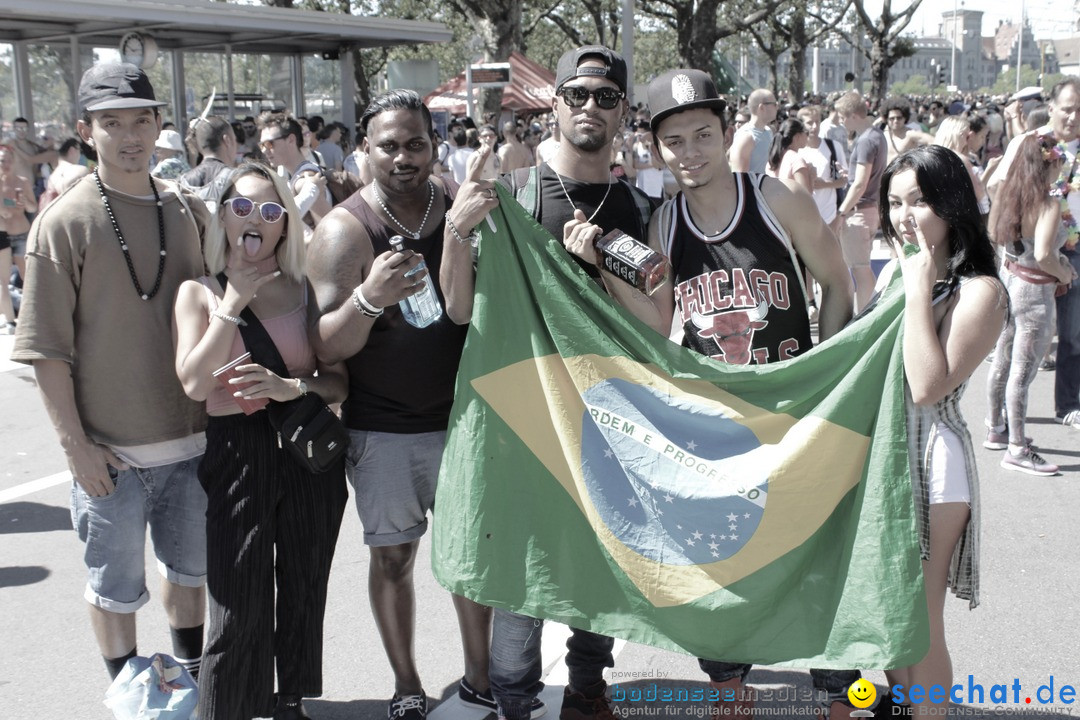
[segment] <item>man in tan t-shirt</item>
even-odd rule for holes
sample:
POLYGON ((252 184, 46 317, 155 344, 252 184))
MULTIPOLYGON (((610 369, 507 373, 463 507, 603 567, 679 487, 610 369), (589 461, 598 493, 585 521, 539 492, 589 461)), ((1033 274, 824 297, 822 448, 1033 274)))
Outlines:
POLYGON ((171 628, 174 656, 196 674, 202 651, 206 564, 205 495, 195 474, 204 446, 205 408, 186 396, 176 373, 172 334, 172 303, 180 283, 203 274, 200 237, 207 220, 205 206, 191 195, 189 200, 148 174, 148 162, 161 126, 158 101, 144 72, 131 64, 97 64, 85 73, 79 86, 79 136, 97 150, 99 166, 46 208, 31 226, 26 259, 27 278, 12 360, 33 365, 38 386, 73 475, 72 514, 89 570, 85 593, 94 634, 110 675, 115 677, 137 652, 135 612, 149 600, 145 574, 145 534, 149 524, 162 577, 161 594, 171 628))

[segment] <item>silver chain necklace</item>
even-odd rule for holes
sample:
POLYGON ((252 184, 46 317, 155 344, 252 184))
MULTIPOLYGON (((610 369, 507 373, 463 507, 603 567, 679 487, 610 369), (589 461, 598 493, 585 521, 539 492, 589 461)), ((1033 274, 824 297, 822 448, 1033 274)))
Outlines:
MULTIPOLYGON (((600 211, 609 195, 611 187, 614 183, 609 180, 605 193, 602 199, 592 214, 586 222, 591 223, 600 211)), ((561 175, 553 168, 551 168, 555 174, 568 201, 576 211, 578 208, 571 198, 566 188, 561 175)))
POLYGON ((372 184, 373 192, 378 203, 386 215, 407 235, 414 240, 420 240, 422 231, 426 224, 432 207, 435 193, 433 184, 429 180, 427 184, 429 189, 429 197, 426 209, 423 218, 417 231, 411 231, 405 226, 392 214, 380 195, 377 183, 372 184))

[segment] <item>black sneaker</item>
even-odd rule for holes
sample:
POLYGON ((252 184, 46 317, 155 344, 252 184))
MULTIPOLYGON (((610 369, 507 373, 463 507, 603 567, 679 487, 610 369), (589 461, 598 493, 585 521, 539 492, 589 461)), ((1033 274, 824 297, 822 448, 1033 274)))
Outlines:
POLYGON ((273 720, 312 720, 306 713, 303 704, 300 698, 296 696, 279 696, 273 716, 273 720))
POLYGON ((616 720, 620 717, 615 714, 606 695, 606 683, 602 680, 592 686, 581 691, 572 692, 569 687, 565 688, 560 714, 560 720, 616 720))
POLYGON ((388 712, 388 720, 425 720, 428 709, 427 699, 424 693, 400 696, 395 694, 389 703, 388 712))
MULTIPOLYGON (((472 687, 463 676, 459 682, 458 695, 459 699, 465 706, 497 713, 497 704, 490 689, 481 692, 472 687)), ((531 708, 530 720, 536 720, 546 714, 547 706, 538 698, 533 698, 531 708)))

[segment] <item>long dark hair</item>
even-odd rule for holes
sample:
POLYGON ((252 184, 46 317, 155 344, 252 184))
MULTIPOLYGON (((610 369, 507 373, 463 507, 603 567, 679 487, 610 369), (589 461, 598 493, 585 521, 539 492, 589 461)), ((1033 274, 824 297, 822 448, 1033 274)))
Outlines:
POLYGON ((1044 147, 1054 147, 1057 141, 1052 134, 1042 136, 1028 135, 1021 140, 1012 163, 997 196, 991 212, 990 229, 992 236, 999 243, 1007 246, 1022 237, 1022 222, 1025 216, 1039 211, 1047 201, 1050 184, 1055 179, 1062 158, 1048 159, 1043 152, 1044 147))
POLYGON ((949 257, 947 261, 946 280, 955 287, 961 278, 983 275, 997 278, 997 259, 980 212, 971 178, 964 164, 956 153, 942 146, 930 145, 916 148, 901 154, 888 165, 881 178, 880 226, 885 238, 899 247, 902 242, 891 222, 888 194, 893 176, 906 170, 914 171, 918 185, 924 199, 934 213, 948 224, 949 257))
POLYGON ((802 122, 794 118, 790 118, 782 122, 773 138, 768 159, 769 166, 774 172, 778 172, 784 155, 790 147, 797 134, 806 132, 805 127, 802 122))

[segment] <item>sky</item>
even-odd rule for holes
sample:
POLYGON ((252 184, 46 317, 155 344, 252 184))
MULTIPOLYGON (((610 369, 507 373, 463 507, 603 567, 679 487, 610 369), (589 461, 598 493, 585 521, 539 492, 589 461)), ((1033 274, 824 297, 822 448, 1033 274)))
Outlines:
MULTIPOLYGON (((957 2, 957 9, 983 11, 983 36, 991 36, 1000 21, 1020 21, 1021 4, 1037 39, 1069 37, 1080 33, 1076 28, 1076 20, 1080 5, 1073 0, 966 0, 966 2, 957 2)), ((942 12, 954 10, 953 0, 923 0, 907 30, 919 35, 937 35, 942 12)), ((908 0, 892 0, 891 6, 894 11, 909 6, 908 0)), ((881 0, 868 0, 868 10, 872 5, 881 6, 881 0)))

